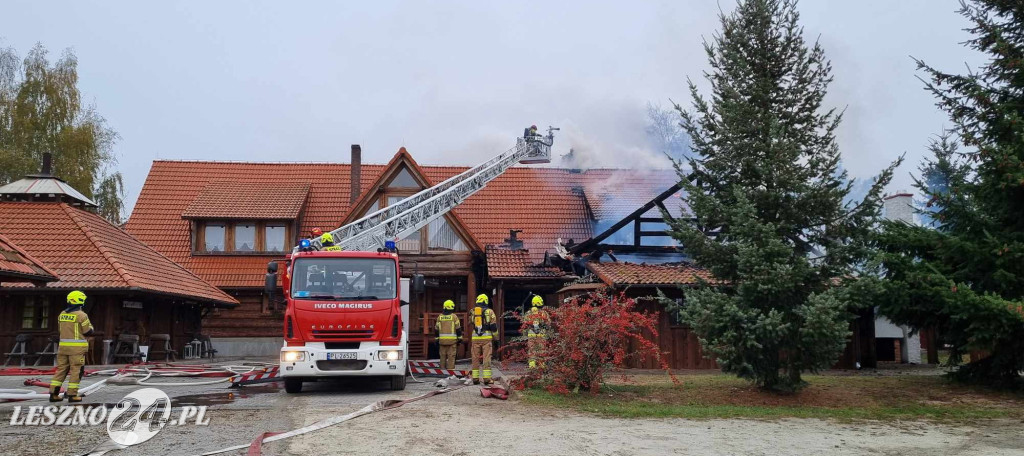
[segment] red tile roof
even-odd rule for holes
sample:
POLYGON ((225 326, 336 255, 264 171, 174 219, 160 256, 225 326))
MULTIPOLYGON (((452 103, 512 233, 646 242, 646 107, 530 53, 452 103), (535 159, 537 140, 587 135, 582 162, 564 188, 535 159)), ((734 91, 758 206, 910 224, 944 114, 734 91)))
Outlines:
MULTIPOLYGON (((367 215, 368 199, 380 194, 375 189, 381 187, 385 184, 384 179, 390 177, 389 174, 394 175, 393 169, 400 169, 401 164, 405 166, 416 181, 423 183, 425 189, 441 182, 451 176, 435 180, 430 178, 408 152, 405 147, 401 147, 392 159, 382 169, 370 185, 369 190, 361 193, 359 198, 352 204, 346 217, 340 224, 353 222, 367 215)), ((466 224, 459 215, 459 209, 457 208, 447 214, 450 221, 469 230, 466 224)), ((482 249, 484 245, 470 230, 467 241, 470 249, 482 249)))
POLYGON ((500 279, 552 278, 562 277, 566 275, 558 268, 541 266, 532 262, 528 251, 521 249, 507 249, 488 246, 486 250, 486 255, 488 274, 491 278, 500 279))
POLYGON ((0 235, 0 282, 9 282, 32 281, 51 282, 57 280, 56 274, 15 244, 5 236, 0 235))
POLYGON ((605 262, 601 263, 591 262, 585 266, 603 282, 611 286, 655 286, 690 285, 697 284, 702 280, 709 282, 715 281, 709 271, 685 264, 643 264, 616 262, 605 262))
MULTIPOLYGON (((331 229, 339 226, 350 210, 350 164, 205 162, 199 161, 154 161, 126 228, 128 232, 211 283, 224 288, 247 287, 263 287, 265 264, 275 257, 268 256, 191 256, 190 222, 180 217, 210 182, 233 182, 244 185, 270 185, 286 183, 309 184, 309 196, 300 222, 302 234, 314 228, 331 229)), ((499 245, 507 236, 510 229, 524 230, 520 235, 533 263, 542 262, 545 251, 553 251, 558 238, 582 241, 593 236, 592 215, 585 199, 585 188, 617 188, 624 193, 642 191, 644 203, 672 184, 676 172, 670 170, 650 172, 660 179, 633 177, 631 186, 608 187, 607 181, 620 173, 635 173, 622 170, 593 170, 582 172, 564 169, 516 166, 512 168, 462 203, 453 213, 482 245, 499 245)), ((417 165, 430 182, 438 183, 469 168, 460 166, 417 165)), ((386 168, 382 165, 362 164, 361 194, 365 194, 386 168)))
POLYGON ((308 183, 277 183, 254 185, 235 182, 211 182, 205 186, 198 196, 181 215, 185 218, 250 219, 275 220, 294 220, 298 217, 307 199, 310 187, 308 183))
POLYGON ((236 300, 198 277, 97 215, 59 203, 0 202, 0 232, 57 273, 59 280, 49 285, 51 289, 121 289, 146 292, 217 304, 238 304, 236 300))

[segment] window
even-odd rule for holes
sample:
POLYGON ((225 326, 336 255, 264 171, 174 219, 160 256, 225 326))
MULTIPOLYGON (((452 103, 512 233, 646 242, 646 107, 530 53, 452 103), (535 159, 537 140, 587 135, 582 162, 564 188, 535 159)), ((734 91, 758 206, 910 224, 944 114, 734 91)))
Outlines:
MULTIPOLYGON (((398 242, 397 247, 399 251, 418 252, 421 250, 420 246, 421 244, 420 231, 416 231, 398 242)), ((389 207, 400 202, 408 197, 408 195, 402 195, 400 196, 387 196, 387 206, 389 207)))
POLYGON ((380 207, 379 200, 375 198, 372 203, 368 207, 368 208, 365 213, 367 215, 371 214, 375 212, 380 209, 380 207))
POLYGON ((26 296, 22 314, 22 322, 21 329, 49 329, 49 303, 47 297, 38 297, 38 303, 36 296, 26 296))
POLYGON ((397 296, 396 273, 396 261, 391 259, 359 258, 299 258, 292 267, 292 297, 299 299, 325 299, 378 300, 393 299, 397 296))
POLYGON ((285 248, 286 236, 286 226, 282 224, 281 225, 273 224, 268 224, 265 228, 265 251, 272 252, 283 252, 285 248))
POLYGON ((399 196, 388 196, 387 199, 387 206, 389 207, 400 202, 408 197, 408 195, 403 195, 399 196))
POLYGON ((204 250, 208 252, 221 252, 225 250, 225 224, 207 223, 204 229, 204 250))
POLYGON ((249 223, 239 223, 234 225, 234 251, 243 252, 250 252, 256 250, 256 228, 255 224, 249 223))
POLYGON ((444 250, 463 251, 468 250, 456 232, 443 216, 433 221, 428 225, 429 241, 428 248, 432 250, 444 250))
POLYGON ((397 188, 420 188, 420 186, 406 168, 402 168, 391 181, 388 185, 388 187, 397 188))
POLYGON ((259 254, 274 253, 280 253, 291 247, 290 237, 292 229, 287 222, 279 221, 240 221, 236 222, 216 221, 195 221, 197 238, 195 253, 259 254))

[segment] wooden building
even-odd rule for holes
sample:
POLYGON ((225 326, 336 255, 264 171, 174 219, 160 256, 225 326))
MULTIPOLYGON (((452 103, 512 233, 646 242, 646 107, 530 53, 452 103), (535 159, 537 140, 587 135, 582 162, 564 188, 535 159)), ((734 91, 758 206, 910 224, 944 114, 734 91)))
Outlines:
POLYGON ((89 210, 94 204, 77 192, 61 192, 63 182, 46 173, 25 179, 39 179, 39 185, 0 186, 0 270, 16 269, 35 286, 0 278, 0 345, 6 350, 13 346, 17 336, 23 334, 29 337, 29 353, 41 352, 57 331, 57 317, 66 304, 66 294, 73 290, 83 290, 88 296, 85 308, 96 331, 91 337, 90 363, 100 361, 103 339, 112 339, 122 334, 138 335, 145 346, 149 334, 168 334, 174 349, 179 353, 184 344, 201 333, 201 313, 216 307, 234 307, 237 301, 89 210), (30 193, 32 189, 42 189, 52 193, 30 193))
MULTIPOLYGON (((273 355, 280 348, 282 324, 279 300, 271 300, 263 291, 266 263, 279 259, 314 228, 332 229, 470 169, 464 166, 419 165, 403 147, 385 164, 363 164, 360 146, 353 146, 350 163, 257 163, 155 160, 125 230, 242 303, 236 309, 212 311, 202 323, 222 353, 241 355, 273 355)), ((543 264, 561 240, 592 238, 597 214, 612 211, 618 205, 629 206, 632 201, 646 201, 676 181, 674 171, 588 170, 516 166, 467 199, 452 212, 398 243, 403 277, 419 273, 426 277, 426 292, 410 297, 410 357, 417 360, 434 354, 429 333, 444 300, 453 299, 458 314, 466 319, 478 293, 488 293, 498 313, 517 307, 529 292, 541 293, 550 300, 572 275, 543 264), (508 245, 510 229, 518 231, 514 246, 508 245), (627 195, 626 205, 608 195, 627 195), (514 257, 515 271, 508 273, 508 259, 514 257)), ((459 355, 463 356, 468 343, 468 332, 459 355)), ((512 326, 502 325, 501 335, 512 326)))

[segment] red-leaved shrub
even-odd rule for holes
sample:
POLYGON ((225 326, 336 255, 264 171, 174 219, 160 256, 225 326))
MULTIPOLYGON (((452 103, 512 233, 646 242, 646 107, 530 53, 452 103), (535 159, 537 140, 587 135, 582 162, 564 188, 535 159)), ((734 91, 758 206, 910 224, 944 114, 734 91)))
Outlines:
MULTIPOLYGON (((537 357, 538 367, 529 371, 513 383, 518 388, 543 387, 549 392, 561 394, 577 391, 598 392, 608 369, 624 365, 631 359, 657 359, 661 367, 671 374, 659 348, 652 340, 657 337, 657 314, 637 310, 637 301, 622 294, 617 295, 595 292, 574 297, 556 307, 546 306, 551 318, 547 336, 537 357)), ((526 339, 521 338, 504 347, 504 363, 525 362, 528 358, 526 339)), ((526 335, 527 325, 524 321, 521 331, 526 335)))

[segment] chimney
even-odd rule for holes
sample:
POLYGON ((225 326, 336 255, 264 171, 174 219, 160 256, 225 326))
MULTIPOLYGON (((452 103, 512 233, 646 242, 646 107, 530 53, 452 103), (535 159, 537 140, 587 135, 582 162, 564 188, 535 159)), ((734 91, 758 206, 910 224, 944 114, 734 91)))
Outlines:
POLYGON ((49 152, 44 152, 43 155, 41 174, 47 176, 52 176, 52 154, 49 152))
POLYGON ((890 220, 901 221, 911 225, 915 225, 914 216, 913 195, 906 192, 899 192, 895 194, 884 198, 884 208, 885 218, 890 220))
POLYGON ((355 202, 360 197, 361 187, 361 147, 357 144, 352 144, 351 149, 350 174, 351 174, 350 200, 350 204, 355 202))

